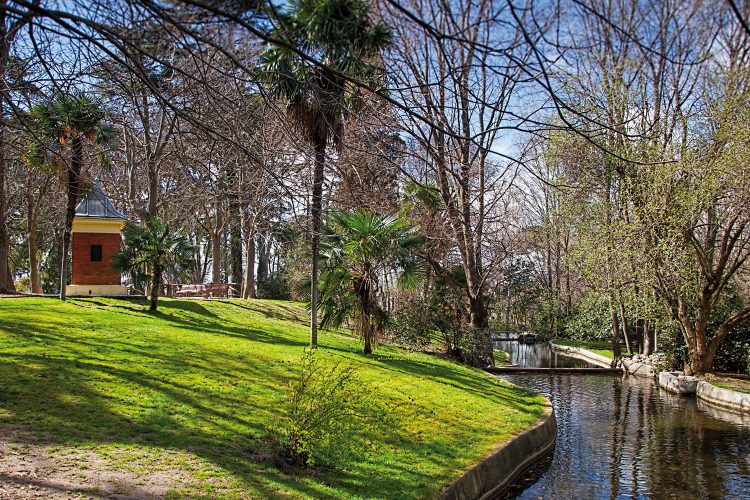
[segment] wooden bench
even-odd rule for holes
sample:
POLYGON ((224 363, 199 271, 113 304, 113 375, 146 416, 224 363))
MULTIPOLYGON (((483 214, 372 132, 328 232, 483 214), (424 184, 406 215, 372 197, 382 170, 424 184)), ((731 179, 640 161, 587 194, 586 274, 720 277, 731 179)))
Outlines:
POLYGON ((230 285, 227 283, 212 283, 206 285, 206 297, 223 297, 228 298, 230 285))
POLYGON ((203 296, 204 298, 215 297, 229 297, 230 284, 226 283, 210 283, 208 284, 190 284, 180 285, 180 289, 176 291, 174 295, 178 297, 203 296))
POLYGON ((194 296, 204 295, 206 285, 202 284, 187 284, 185 285, 181 285, 177 291, 175 292, 175 296, 179 297, 194 296))

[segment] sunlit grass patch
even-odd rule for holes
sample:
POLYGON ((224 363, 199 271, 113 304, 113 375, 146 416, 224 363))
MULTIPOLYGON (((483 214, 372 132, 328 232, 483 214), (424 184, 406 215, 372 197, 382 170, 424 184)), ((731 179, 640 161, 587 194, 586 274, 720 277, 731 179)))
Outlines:
POLYGON ((14 435, 19 445, 37 440, 45 444, 55 460, 75 459, 75 453, 93 452, 98 460, 81 462, 81 472, 101 469, 124 470, 142 478, 175 472, 175 483, 162 493, 169 496, 244 497, 354 497, 413 498, 433 495, 500 442, 534 424, 543 412, 542 398, 478 371, 421 353, 380 346, 372 357, 362 356, 359 340, 330 332, 321 334, 319 351, 329 359, 355 365, 358 379, 387 407, 400 414, 392 431, 379 430, 366 454, 343 467, 309 471, 278 469, 269 457, 266 432, 278 419, 289 382, 296 377, 309 339, 304 307, 290 302, 227 300, 163 300, 157 313, 148 312, 144 301, 101 298, 60 301, 42 298, 0 299, 0 431, 24 429, 14 435))

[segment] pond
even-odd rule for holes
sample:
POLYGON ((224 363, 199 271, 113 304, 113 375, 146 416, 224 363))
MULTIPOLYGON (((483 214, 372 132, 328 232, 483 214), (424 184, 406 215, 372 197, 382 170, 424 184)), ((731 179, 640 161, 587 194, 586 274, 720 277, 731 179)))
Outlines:
MULTIPOLYGON (((705 498, 750 499, 750 418, 710 407, 693 398, 681 398, 659 389, 650 379, 604 375, 507 374, 503 378, 546 395, 552 401, 558 422, 557 442, 553 454, 522 477, 507 494, 508 498, 536 499, 543 498, 587 499, 592 498, 705 498)), ((496 347, 510 352, 512 361, 522 366, 587 366, 584 362, 553 353, 546 344, 524 345, 511 342, 497 342, 496 347)))

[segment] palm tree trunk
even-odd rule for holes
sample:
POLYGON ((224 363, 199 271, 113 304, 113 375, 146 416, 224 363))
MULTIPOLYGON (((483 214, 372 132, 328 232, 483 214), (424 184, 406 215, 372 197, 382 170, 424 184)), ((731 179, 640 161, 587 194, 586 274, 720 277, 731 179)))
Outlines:
POLYGON ((370 320, 369 316, 363 316, 362 323, 363 329, 364 345, 363 352, 367 355, 372 354, 372 328, 370 324, 370 320))
POLYGON ((75 210, 78 199, 80 187, 80 173, 83 162, 83 141, 81 137, 77 135, 73 137, 71 145, 71 159, 70 168, 67 169, 67 179, 66 183, 67 193, 66 213, 61 255, 60 274, 60 289, 59 296, 60 300, 66 300, 66 287, 68 279, 67 270, 67 264, 70 251, 73 219, 75 215, 75 210))
POLYGON ((161 266, 155 263, 152 273, 152 282, 150 304, 149 311, 156 311, 158 306, 158 301, 159 293, 161 285, 162 271, 161 266))
POLYGON ((310 346, 313 348, 317 347, 318 327, 317 315, 318 313, 318 277, 319 271, 318 267, 320 236, 320 232, 322 221, 322 194, 324 179, 324 172, 326 145, 326 140, 319 140, 315 147, 315 159, 313 180, 312 203, 311 209, 312 225, 312 234, 311 257, 312 261, 311 292, 311 330, 310 346))

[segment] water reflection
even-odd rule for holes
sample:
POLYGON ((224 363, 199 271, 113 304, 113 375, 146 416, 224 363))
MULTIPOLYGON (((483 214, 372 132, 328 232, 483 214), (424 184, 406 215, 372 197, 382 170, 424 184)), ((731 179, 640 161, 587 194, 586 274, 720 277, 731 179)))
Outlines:
MULTIPOLYGON (((659 390, 650 380, 597 375, 547 375, 515 374, 503 376, 514 383, 542 392, 550 398, 555 408, 559 427, 556 447, 552 458, 520 482, 510 496, 521 498, 707 498, 750 499, 750 422, 737 415, 712 408, 707 409, 693 398, 680 398, 659 390)), ((527 366, 539 359, 545 360, 544 345, 538 345, 531 353, 527 366)), ((536 346, 519 346, 519 352, 536 346)))
POLYGON ((584 361, 559 354, 551 350, 547 343, 524 344, 514 341, 494 341, 494 347, 510 354, 510 363, 523 367, 591 367, 595 366, 584 361))

